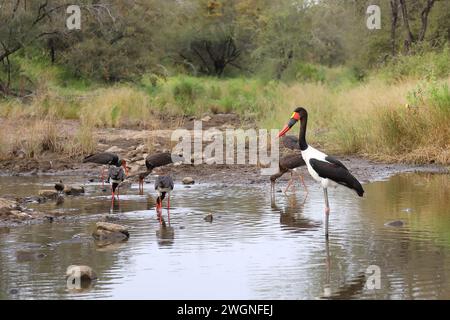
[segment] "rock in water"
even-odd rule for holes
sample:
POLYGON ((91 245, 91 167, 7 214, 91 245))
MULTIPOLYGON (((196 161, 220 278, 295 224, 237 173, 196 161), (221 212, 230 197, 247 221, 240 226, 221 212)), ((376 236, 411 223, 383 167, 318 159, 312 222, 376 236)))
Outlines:
POLYGON ((385 224, 385 226, 399 228, 403 227, 405 224, 405 222, 400 220, 396 221, 392 221, 385 224))
POLYGON ((78 278, 82 281, 89 281, 96 280, 97 276, 95 272, 91 267, 87 266, 84 266, 72 265, 67 268, 66 272, 66 276, 67 278, 71 277, 78 278))
POLYGON ((207 215, 204 219, 206 222, 212 223, 213 221, 213 214, 211 213, 207 215))
POLYGON ((182 182, 185 185, 191 185, 195 184, 195 182, 193 178, 191 177, 187 177, 183 179, 182 182))
POLYGON ((67 195, 77 196, 85 193, 85 190, 83 186, 75 185, 73 186, 66 186, 64 190, 64 193, 67 195))
POLYGON ((96 229, 92 235, 96 240, 101 241, 123 241, 129 239, 129 233, 127 228, 123 226, 106 222, 98 222, 96 225, 96 229))
POLYGON ((48 199, 54 199, 56 200, 58 196, 58 192, 55 190, 40 190, 38 194, 39 196, 48 199))

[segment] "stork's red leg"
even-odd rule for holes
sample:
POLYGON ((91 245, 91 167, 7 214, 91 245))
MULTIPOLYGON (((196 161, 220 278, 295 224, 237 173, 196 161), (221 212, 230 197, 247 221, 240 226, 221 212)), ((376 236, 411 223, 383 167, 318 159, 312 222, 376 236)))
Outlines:
POLYGON ((284 192, 286 194, 290 188, 293 183, 293 179, 291 174, 291 178, 289 182, 287 187, 284 192))
POLYGON ((308 188, 307 187, 304 181, 304 179, 303 175, 300 174, 300 179, 302 183, 307 194, 309 194, 308 188))
POLYGON ((168 221, 170 227, 170 192, 168 195, 168 221))

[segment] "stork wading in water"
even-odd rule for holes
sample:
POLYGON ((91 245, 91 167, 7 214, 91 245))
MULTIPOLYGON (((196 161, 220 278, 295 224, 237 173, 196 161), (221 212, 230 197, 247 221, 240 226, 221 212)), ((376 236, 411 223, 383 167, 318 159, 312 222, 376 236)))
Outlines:
POLYGON ((320 183, 324 191, 325 207, 325 231, 327 238, 329 233, 328 230, 330 209, 328 195, 328 188, 342 185, 354 190, 362 198, 364 194, 364 190, 360 183, 340 161, 308 145, 306 141, 306 136, 308 117, 308 112, 302 107, 296 109, 288 123, 280 133, 278 137, 283 137, 299 120, 301 124, 299 138, 299 144, 302 154, 302 156, 307 166, 309 172, 313 179, 320 183))
POLYGON ((144 185, 144 181, 147 176, 156 168, 165 166, 173 163, 185 161, 183 157, 175 154, 167 153, 158 153, 156 154, 150 155, 146 158, 145 163, 147 171, 139 174, 139 189, 141 196, 143 193, 144 185))
POLYGON ((125 180, 126 176, 125 172, 123 168, 123 162, 125 162, 125 160, 120 160, 122 161, 121 165, 117 166, 110 166, 109 170, 108 171, 108 181, 111 185, 111 194, 112 198, 111 203, 113 209, 116 192, 117 190, 117 197, 119 201, 120 189, 120 184, 125 180))
POLYGON ((155 182, 155 189, 158 195, 156 202, 156 208, 160 222, 161 225, 162 223, 162 202, 165 198, 167 194, 167 199, 168 221, 170 226, 170 195, 174 188, 174 183, 172 177, 168 176, 158 176, 155 182))
POLYGON ((274 192, 275 190, 275 185, 276 181, 286 173, 289 172, 291 173, 291 178, 286 189, 283 193, 287 193, 289 189, 294 182, 294 175, 298 175, 305 189, 306 193, 308 193, 308 190, 304 181, 303 175, 302 175, 296 170, 306 165, 306 164, 301 155, 302 154, 292 154, 284 157, 280 159, 279 164, 279 171, 277 174, 270 176, 271 186, 271 191, 274 192))
POLYGON ((105 166, 109 166, 108 170, 111 166, 115 166, 117 167, 122 166, 125 172, 126 176, 128 176, 128 171, 127 164, 125 160, 121 160, 117 154, 106 152, 103 153, 100 153, 91 155, 87 157, 83 160, 83 163, 92 163, 104 165, 102 167, 101 175, 102 185, 103 189, 104 187, 104 176, 105 166))

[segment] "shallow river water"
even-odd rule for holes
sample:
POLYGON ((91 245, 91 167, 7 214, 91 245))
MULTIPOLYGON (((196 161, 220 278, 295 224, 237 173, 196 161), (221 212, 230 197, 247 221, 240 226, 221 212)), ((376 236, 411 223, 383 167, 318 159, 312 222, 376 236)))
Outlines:
MULTIPOLYGON (((366 197, 362 199, 345 188, 330 190, 331 213, 329 242, 325 241, 323 223, 323 194, 318 186, 311 184, 309 197, 298 185, 296 195, 285 196, 280 192, 271 197, 269 185, 234 186, 201 184, 187 188, 177 183, 171 199, 171 227, 160 227, 154 208, 145 196, 139 196, 135 185, 123 195, 111 214, 108 194, 102 192, 97 184, 86 184, 86 195, 82 197, 67 197, 63 205, 59 206, 52 202, 31 205, 35 210, 60 212, 70 216, 66 222, 50 223, 0 230, 0 299, 326 299, 450 299, 450 175, 407 174, 365 185, 366 197), (113 222, 128 226, 131 236, 128 242, 105 247, 99 246, 90 237, 96 222, 103 220, 106 215, 118 220, 113 222), (65 272, 67 267, 74 264, 91 266, 100 278, 86 291, 73 291, 66 287, 65 272), (210 212, 215 216, 211 224, 203 219, 210 212), (386 224, 393 221, 402 221, 404 225, 395 227, 386 224)), ((72 183, 85 183, 88 177, 0 177, 0 195, 11 194, 26 196, 36 194, 39 189, 51 189, 59 179, 72 183)), ((153 193, 152 184, 146 184, 146 193, 153 193)))

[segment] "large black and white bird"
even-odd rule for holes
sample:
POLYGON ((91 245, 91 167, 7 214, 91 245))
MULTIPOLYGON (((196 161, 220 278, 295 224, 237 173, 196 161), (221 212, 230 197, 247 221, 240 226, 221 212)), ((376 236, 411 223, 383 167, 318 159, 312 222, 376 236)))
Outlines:
POLYGON ((157 153, 148 156, 145 160, 145 164, 147 169, 148 170, 139 174, 139 188, 140 194, 143 194, 144 179, 156 168, 168 165, 173 163, 185 161, 183 157, 175 154, 167 153, 157 153))
POLYGON ((299 144, 302 154, 302 156, 307 166, 309 172, 313 179, 320 183, 324 191, 325 205, 325 217, 326 215, 325 226, 326 235, 328 238, 328 230, 330 209, 328 195, 328 188, 342 185, 354 190, 362 198, 364 194, 364 190, 360 183, 339 160, 324 153, 308 145, 306 141, 306 136, 308 117, 308 113, 305 109, 300 107, 295 110, 291 118, 285 128, 280 132, 279 137, 283 137, 299 120, 301 124, 299 139, 299 144))
POLYGON ((162 223, 162 202, 165 198, 167 194, 167 199, 168 221, 170 226, 170 195, 174 188, 174 184, 173 180, 171 176, 158 176, 155 182, 155 189, 158 195, 156 202, 156 208, 160 219, 160 223, 162 223))
POLYGON ((85 158, 84 157, 83 163, 92 163, 104 165, 102 167, 101 175, 102 185, 104 188, 104 176, 105 166, 111 167, 112 166, 120 167, 121 166, 125 169, 125 173, 128 177, 128 171, 127 164, 125 160, 121 160, 117 154, 108 152, 102 152, 104 153, 99 153, 91 155, 85 158))
POLYGON ((275 186, 276 181, 286 173, 289 172, 291 173, 291 178, 285 191, 283 192, 287 193, 294 181, 294 174, 299 176, 302 183, 304 187, 306 192, 308 193, 308 191, 304 181, 303 175, 298 172, 299 168, 307 165, 300 154, 292 154, 284 157, 280 159, 279 164, 279 173, 275 174, 270 177, 271 185, 271 191, 274 192, 275 186))

